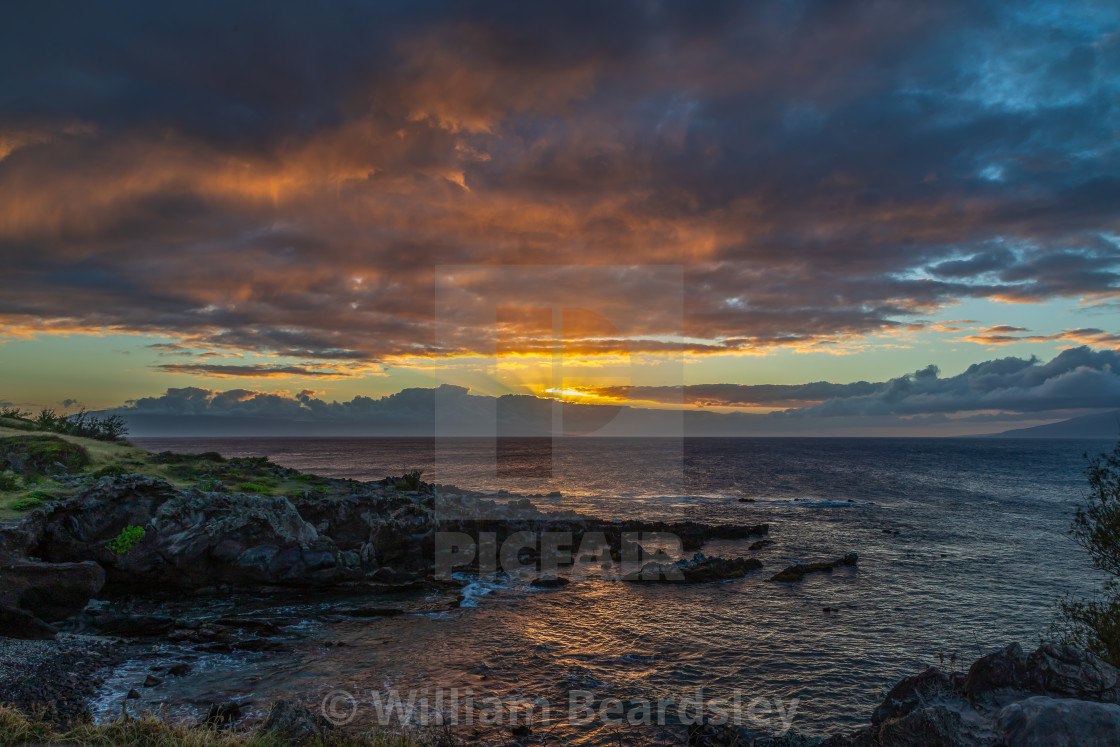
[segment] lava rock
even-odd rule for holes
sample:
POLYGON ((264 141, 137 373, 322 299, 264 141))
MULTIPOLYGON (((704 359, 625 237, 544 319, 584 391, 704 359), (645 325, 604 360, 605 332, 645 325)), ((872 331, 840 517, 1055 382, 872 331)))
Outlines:
POLYGON ((31 612, 44 621, 51 622, 63 620, 80 612, 105 585, 105 571, 96 563, 91 561, 67 563, 46 563, 23 559, 13 559, 0 564, 0 606, 20 607, 31 612))
POLYGON ((53 640, 56 636, 58 631, 51 625, 41 620, 31 613, 19 608, 0 606, 0 637, 12 638, 26 640, 53 640))
POLYGON ((154 615, 136 615, 120 613, 99 615, 93 618, 93 623, 103 634, 127 638, 157 637, 168 633, 174 628, 175 620, 170 617, 154 615))
POLYGON ((335 727, 327 719, 307 708, 285 700, 281 700, 274 703, 264 721, 259 728, 258 733, 265 734, 270 732, 295 743, 300 744, 317 737, 327 737, 335 727))
POLYGON ((801 581, 806 574, 819 572, 830 573, 837 567, 846 566, 855 566, 858 562, 858 555, 854 552, 830 562, 820 562, 790 566, 784 569, 770 578, 771 581, 787 583, 801 581))
POLYGON ((215 704, 211 704, 203 723, 211 725, 227 725, 241 719, 243 716, 239 703, 231 701, 221 705, 215 704))

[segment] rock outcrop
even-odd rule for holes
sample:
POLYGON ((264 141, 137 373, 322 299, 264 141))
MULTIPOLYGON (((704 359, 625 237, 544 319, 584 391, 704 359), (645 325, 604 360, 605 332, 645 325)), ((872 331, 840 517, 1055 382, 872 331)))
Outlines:
POLYGON ((763 563, 755 558, 723 558, 706 556, 698 552, 693 558, 674 562, 651 562, 634 571, 623 576, 623 580, 638 583, 702 583, 742 578, 749 572, 760 569, 763 563))
POLYGON ((822 742, 820 747, 859 747, 927 745, 998 747, 1004 745, 1035 747, 1112 747, 1120 743, 1120 671, 1090 653, 1065 645, 1045 644, 1029 655, 1016 643, 974 661, 967 674, 955 673, 948 675, 933 667, 918 675, 899 681, 872 714, 870 726, 848 735, 836 735, 822 742))
POLYGON ((855 566, 858 562, 858 555, 853 552, 835 560, 827 562, 819 562, 789 566, 770 578, 771 581, 787 583, 801 581, 806 574, 813 573, 832 573, 835 568, 845 566, 855 566))
POLYGON ((0 637, 28 640, 53 640, 58 631, 52 626, 44 622, 29 612, 19 608, 4 606, 0 606, 0 637))
MULTIPOLYGON (((402 490, 394 484, 327 481, 326 490, 309 490, 300 498, 275 497, 249 493, 179 489, 162 479, 136 474, 109 475, 77 489, 71 497, 45 507, 23 521, 18 532, 10 531, 7 546, 22 545, 23 552, 57 564, 93 560, 104 569, 108 592, 145 595, 154 590, 195 591, 228 588, 294 588, 317 589, 355 585, 405 585, 432 578, 437 531, 492 533, 499 544, 520 531, 570 533, 576 546, 588 532, 603 536, 617 558, 628 536, 674 534, 683 550, 694 552, 710 539, 736 539, 767 534, 768 525, 737 526, 632 521, 612 522, 569 512, 542 513, 526 498, 512 498, 504 503, 463 491, 439 494, 427 483, 417 490, 402 490)), ((741 576, 758 561, 713 559, 681 568, 691 582, 741 576)))
POLYGON ((321 739, 329 736, 333 730, 333 724, 322 716, 305 707, 283 700, 274 703, 264 721, 258 729, 258 733, 263 734, 271 733, 295 744, 302 744, 317 738, 321 739))
POLYGON ((81 611, 105 584, 105 573, 98 564, 90 561, 67 563, 45 563, 22 559, 12 559, 0 562, 0 606, 18 607, 27 611, 46 622, 56 622, 72 616, 81 611))

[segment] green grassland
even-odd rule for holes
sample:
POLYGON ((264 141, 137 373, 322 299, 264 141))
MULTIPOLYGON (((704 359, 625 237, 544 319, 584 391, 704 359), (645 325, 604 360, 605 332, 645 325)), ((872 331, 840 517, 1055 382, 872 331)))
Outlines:
POLYGON ((330 480, 276 465, 264 457, 226 459, 215 453, 193 454, 152 453, 123 441, 110 441, 45 431, 36 427, 34 422, 24 418, 2 417, 0 421, 0 519, 15 517, 50 500, 66 497, 78 488, 70 477, 87 474, 90 478, 136 474, 159 477, 180 488, 196 488, 206 491, 244 492, 270 496, 299 496, 309 491, 326 490, 330 480), (54 463, 61 463, 66 469, 59 469, 54 463))

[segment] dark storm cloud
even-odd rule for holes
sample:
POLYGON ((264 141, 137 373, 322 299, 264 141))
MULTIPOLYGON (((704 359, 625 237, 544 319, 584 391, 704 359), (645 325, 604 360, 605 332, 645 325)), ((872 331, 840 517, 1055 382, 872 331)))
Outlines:
MULTIPOLYGON (((884 329, 904 328, 950 301, 974 297, 1021 301, 1084 297, 1099 302, 1118 296, 1120 10, 1100 3, 633 3, 342 3, 321 7, 230 3, 77 5, 25 4, 8 12, 0 39, 0 332, 115 330, 171 334, 198 348, 252 350, 310 359, 366 360, 478 350, 481 342, 464 332, 456 350, 437 349, 432 324, 434 266, 442 264, 683 264, 686 283, 686 329, 699 353, 788 345, 826 345, 884 329)), ((599 287, 572 288, 573 299, 594 291, 640 307, 648 294, 604 278, 599 287)))
POLYGON ((937 414, 988 410, 1026 413, 1084 409, 1120 408, 1120 351, 1111 350, 1095 351, 1087 347, 1064 350, 1048 363, 1011 357, 972 365, 960 375, 941 378, 934 366, 882 383, 874 392, 825 402, 789 411, 785 414, 798 417, 818 417, 937 414))

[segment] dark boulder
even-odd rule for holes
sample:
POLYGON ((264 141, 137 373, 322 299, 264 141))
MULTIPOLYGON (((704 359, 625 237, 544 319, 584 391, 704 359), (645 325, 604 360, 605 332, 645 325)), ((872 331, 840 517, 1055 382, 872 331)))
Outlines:
POLYGON ((203 721, 204 724, 221 726, 231 724, 241 719, 243 715, 240 704, 234 701, 231 701, 221 705, 215 704, 211 704, 207 714, 203 721))
POLYGON ((1018 747, 1055 747, 1060 745, 1074 747, 1114 747, 1120 743, 1120 705, 1065 698, 1057 699, 1044 696, 1034 696, 1006 705, 995 714, 994 719, 1002 738, 1001 743, 1018 747))
POLYGON ((115 591, 147 593, 153 586, 183 590, 228 586, 239 587, 318 587, 360 578, 360 570, 346 566, 335 544, 302 519, 292 504, 283 497, 176 490, 162 480, 133 475, 102 479, 93 487, 49 513, 40 547, 50 560, 96 559, 106 570, 108 585, 115 591), (110 548, 110 542, 127 527, 143 527, 143 536, 122 553, 110 548))
POLYGON ((925 672, 899 681, 887 694, 882 704, 875 708, 871 717, 871 724, 880 724, 890 719, 897 718, 911 712, 920 705, 934 698, 952 691, 949 678, 937 668, 929 667, 925 672))
POLYGON ((321 715, 305 707, 281 699, 273 704, 268 714, 258 730, 260 734, 272 733, 296 744, 302 744, 317 738, 327 738, 334 729, 333 724, 321 715))
POLYGON ((7 468, 28 477, 50 474, 75 472, 89 464, 90 459, 85 447, 54 435, 26 435, 0 438, 0 469, 7 468))
POLYGON ((780 582, 794 582, 801 581, 806 574, 813 573, 832 573, 835 568, 845 566, 855 566, 858 562, 858 555, 853 552, 835 560, 827 562, 819 562, 807 564, 799 564, 787 567, 770 578, 771 581, 780 582))
POLYGON ((1066 645, 1054 644, 1045 644, 1027 657, 1026 664, 1033 691, 1053 695, 1057 697, 1120 703, 1120 671, 1089 652, 1066 645))
POLYGON ((698 552, 692 559, 674 562, 654 561, 644 564, 640 568, 625 574, 623 580, 638 583, 703 583, 741 578, 751 571, 758 570, 764 565, 757 558, 723 558, 706 556, 698 552))
POLYGON ((898 718, 886 721, 879 729, 879 742, 883 745, 893 747, 970 747, 977 743, 964 733, 960 714, 942 705, 932 705, 909 713, 898 718))
POLYGON ((124 638, 138 638, 162 636, 172 631, 175 625, 175 620, 170 617, 154 615, 134 615, 122 614, 102 614, 91 617, 92 623, 103 635, 117 636, 124 638))
POLYGON ((1018 643, 1013 643, 1004 648, 981 658, 972 664, 962 686, 962 693, 971 697, 998 690, 1006 689, 1028 691, 1032 689, 1028 679, 1027 657, 1018 643))
POLYGON ((31 612, 41 619, 50 622, 62 620, 77 614, 86 606, 91 598, 101 590, 105 582, 105 573, 98 564, 90 561, 73 563, 44 563, 27 560, 9 560, 0 564, 0 605, 20 607, 31 612))
POLYGON ((0 637, 28 640, 52 640, 56 637, 57 631, 54 627, 36 617, 28 611, 14 607, 0 606, 0 637))

